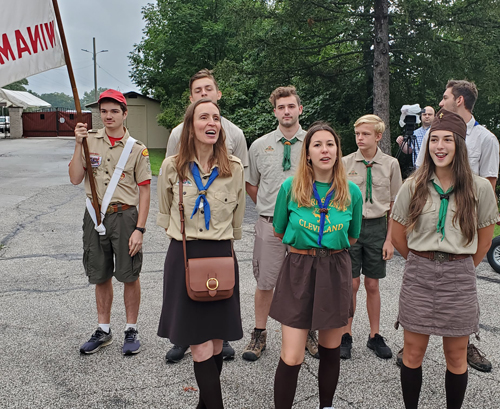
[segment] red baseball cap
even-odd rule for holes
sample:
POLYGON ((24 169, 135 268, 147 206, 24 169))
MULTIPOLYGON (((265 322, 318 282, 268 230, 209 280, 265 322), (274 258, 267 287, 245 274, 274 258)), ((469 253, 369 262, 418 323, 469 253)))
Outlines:
POLYGON ((124 96, 121 92, 111 89, 109 89, 100 94, 98 101, 99 103, 102 99, 107 98, 109 98, 114 100, 120 103, 127 105, 127 104, 126 100, 124 96))

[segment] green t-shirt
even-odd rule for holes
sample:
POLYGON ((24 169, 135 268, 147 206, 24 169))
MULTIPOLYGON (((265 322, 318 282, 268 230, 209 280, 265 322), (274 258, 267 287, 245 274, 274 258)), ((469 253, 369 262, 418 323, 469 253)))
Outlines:
MULTIPOLYGON (((301 249, 318 248, 320 217, 319 207, 315 198, 311 198, 312 207, 300 207, 291 197, 293 176, 283 182, 277 197, 274 213, 273 226, 276 232, 280 234, 284 233, 283 243, 301 249)), ((350 181, 348 183, 351 201, 346 209, 338 209, 333 205, 334 197, 331 198, 325 220, 322 247, 335 250, 339 250, 350 247, 348 237, 357 239, 360 233, 362 220, 362 208, 363 204, 361 191, 357 185, 350 181)), ((316 182, 318 194, 323 201, 331 184, 316 182)))

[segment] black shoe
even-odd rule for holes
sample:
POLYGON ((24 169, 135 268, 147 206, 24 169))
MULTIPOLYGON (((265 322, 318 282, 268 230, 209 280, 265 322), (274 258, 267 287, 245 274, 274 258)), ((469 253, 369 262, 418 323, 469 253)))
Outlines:
POLYGON ((352 340, 352 336, 348 333, 342 334, 342 338, 340 348, 340 358, 343 359, 351 359, 352 340))
POLYGON ((367 347, 375 352, 378 357, 384 359, 390 359, 392 356, 392 352, 390 348, 386 344, 384 338, 377 333, 373 338, 369 338, 367 342, 367 347))
POLYGON ((165 357, 166 362, 175 363, 179 362, 182 359, 189 348, 189 346, 182 346, 174 345, 167 353, 165 357))
POLYGON ((223 341, 222 356, 224 360, 230 360, 234 359, 235 353, 235 351, 228 341, 223 341))
POLYGON ((107 333, 103 331, 101 327, 98 327, 96 331, 92 335, 90 339, 86 343, 81 346, 80 351, 81 354, 92 354, 100 350, 101 348, 111 344, 113 341, 111 330, 107 333))

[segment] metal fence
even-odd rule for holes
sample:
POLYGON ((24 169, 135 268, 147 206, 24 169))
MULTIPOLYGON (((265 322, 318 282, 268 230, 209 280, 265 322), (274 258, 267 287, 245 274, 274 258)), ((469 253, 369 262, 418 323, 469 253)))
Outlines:
MULTIPOLYGON (((23 136, 28 137, 46 137, 69 136, 74 136, 74 131, 77 121, 77 114, 75 110, 60 108, 49 108, 39 110, 35 112, 23 112, 22 116, 23 124, 23 136)), ((83 122, 88 124, 88 129, 92 128, 92 112, 82 112, 83 122)))

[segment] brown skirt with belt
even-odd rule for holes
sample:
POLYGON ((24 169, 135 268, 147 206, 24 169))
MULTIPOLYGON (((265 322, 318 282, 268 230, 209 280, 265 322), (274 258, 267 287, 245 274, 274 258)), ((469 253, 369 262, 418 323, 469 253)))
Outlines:
POLYGON ((476 275, 472 257, 459 260, 442 262, 429 260, 409 252, 405 266, 402 286, 400 294, 398 321, 405 329, 416 333, 449 337, 459 337, 466 336, 479 331, 479 307, 476 288, 476 275))
POLYGON ((346 326, 349 318, 353 316, 351 259, 347 251, 343 251, 326 257, 316 257, 294 253, 290 253, 286 256, 277 281, 270 312, 270 316, 285 325, 300 329, 323 330, 346 326))

